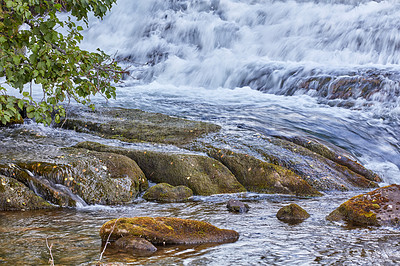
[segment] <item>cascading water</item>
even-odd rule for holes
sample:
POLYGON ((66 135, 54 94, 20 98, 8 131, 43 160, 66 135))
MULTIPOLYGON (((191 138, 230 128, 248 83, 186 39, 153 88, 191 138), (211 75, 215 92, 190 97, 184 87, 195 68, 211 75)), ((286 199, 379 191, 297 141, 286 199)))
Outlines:
POLYGON ((211 120, 233 128, 239 125, 264 133, 294 131, 298 134, 308 134, 327 140, 348 150, 369 167, 381 174, 388 183, 400 181, 400 139, 399 135, 400 93, 399 79, 400 73, 400 20, 398 16, 400 5, 397 1, 350 1, 326 0, 322 1, 230 0, 196 1, 158 0, 140 1, 120 0, 104 21, 93 21, 85 35, 84 47, 91 50, 98 46, 110 53, 114 53, 129 68, 131 75, 120 89, 116 105, 139 108, 198 119, 211 120))
MULTIPOLYGON (((222 126, 223 133, 239 139, 257 134, 290 136, 294 135, 311 136, 344 148, 366 166, 381 175, 386 183, 400 183, 400 90, 399 86, 400 66, 400 3, 396 0, 150 0, 142 1, 118 0, 116 5, 103 21, 90 19, 90 26, 84 33, 83 48, 93 50, 98 47, 117 57, 130 70, 130 75, 117 90, 117 99, 110 101, 107 105, 139 109, 216 123, 222 126)), ((192 202, 160 204, 138 199, 135 203, 125 206, 86 206, 76 209, 30 212, 0 212, 0 262, 16 265, 48 264, 49 255, 45 245, 45 238, 54 244, 53 253, 57 264, 75 265, 97 264, 101 242, 98 235, 99 227, 108 220, 125 216, 170 216, 201 220, 240 232, 240 239, 235 243, 217 246, 163 247, 151 257, 133 257, 129 255, 106 255, 103 262, 120 262, 139 265, 179 264, 202 265, 247 265, 251 264, 284 265, 342 264, 361 265, 394 265, 400 262, 399 230, 384 228, 351 228, 327 222, 325 216, 344 201, 360 192, 330 192, 319 198, 301 198, 288 196, 257 194, 234 195, 249 203, 250 213, 239 215, 226 212, 226 201, 233 195, 217 195, 209 197, 195 197, 192 202), (311 217, 301 224, 293 226, 282 223, 274 217, 279 208, 294 201, 311 213, 311 217)), ((0 141, 6 148, 0 158, 16 156, 22 148, 34 149, 43 157, 47 152, 85 140, 108 143, 102 138, 64 130, 26 124, 17 129, 9 128, 0 131, 0 141)), ((103 99, 96 99, 96 103, 103 104, 103 99)), ((35 91, 40 100, 40 88, 35 91)))

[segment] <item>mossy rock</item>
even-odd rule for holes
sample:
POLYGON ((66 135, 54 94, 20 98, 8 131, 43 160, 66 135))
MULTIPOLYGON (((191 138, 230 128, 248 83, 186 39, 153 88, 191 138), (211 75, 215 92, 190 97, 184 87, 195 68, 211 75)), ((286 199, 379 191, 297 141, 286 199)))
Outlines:
POLYGON ((183 119, 157 113, 150 113, 135 109, 111 108, 102 108, 92 112, 86 111, 72 112, 64 124, 64 127, 75 130, 79 132, 85 132, 97 135, 106 138, 112 138, 121 140, 127 142, 145 142, 162 143, 180 145, 190 142, 199 137, 208 133, 220 131, 220 126, 214 124, 183 119))
POLYGON ((151 187, 147 190, 143 196, 143 198, 149 201, 168 202, 181 202, 186 201, 191 197, 193 196, 193 191, 189 188, 185 186, 177 186, 175 187, 167 183, 160 183, 151 187))
POLYGON ((121 218, 109 221, 102 226, 100 230, 100 236, 104 244, 104 242, 109 238, 110 242, 117 241, 120 237, 135 236, 143 238, 155 245, 184 244, 219 243, 232 242, 238 240, 239 235, 236 231, 224 229, 220 229, 206 222, 193 220, 167 217, 135 217, 133 218, 121 218))
POLYGON ((270 138, 270 143, 281 148, 281 150, 277 149, 271 152, 271 149, 264 149, 260 151, 266 160, 291 170, 300 176, 312 186, 320 191, 325 191, 336 190, 345 191, 363 188, 375 188, 379 186, 376 182, 381 181, 380 177, 375 174, 358 163, 354 160, 345 152, 336 151, 329 147, 313 140, 302 140, 299 138, 289 138, 295 142, 280 138, 270 138))
POLYGON ((282 167, 269 163, 263 161, 252 156, 245 154, 235 153, 229 150, 223 149, 209 149, 208 154, 212 157, 218 160, 230 169, 240 183, 249 191, 261 193, 270 193, 291 194, 301 196, 321 196, 322 194, 315 189, 299 176, 291 171, 282 167))
POLYGON ((0 167, 2 173, 16 178, 21 182, 35 190, 47 200, 60 206, 75 206, 80 202, 83 204, 105 204, 107 205, 129 203, 142 191, 148 188, 148 182, 143 173, 133 160, 125 156, 117 154, 97 152, 81 149, 68 148, 63 150, 64 154, 51 161, 29 162, 20 162, 0 167))
POLYGON ((331 221, 345 221, 353 225, 371 226, 393 226, 398 227, 400 224, 400 185, 393 184, 389 186, 383 187, 367 193, 360 195, 354 197, 342 204, 326 217, 331 221))
POLYGON ((22 183, 13 178, 7 177, 0 174, 0 211, 19 211, 24 210, 43 209, 47 209, 56 208, 56 206, 49 203, 42 198, 37 195, 22 183))
POLYGON ((190 188, 195 195, 207 195, 227 193, 232 193, 245 192, 246 190, 238 181, 232 173, 222 164, 216 160, 205 156, 190 154, 181 154, 162 152, 127 149, 108 146, 92 142, 82 142, 75 146, 103 152, 109 152, 122 154, 134 160, 143 171, 148 179, 156 183, 167 183, 174 186, 184 185, 190 188))
POLYGON ((278 211, 277 215, 276 215, 279 220, 292 224, 296 224, 301 222, 310 217, 310 215, 302 208, 298 205, 293 203, 291 204, 283 207, 278 211))
POLYGON ((300 137, 296 136, 297 137, 280 137, 283 139, 289 140, 289 141, 301 146, 324 157, 334 162, 347 168, 353 172, 364 177, 365 178, 370 181, 378 182, 382 182, 382 180, 377 174, 370 170, 364 167, 353 158, 345 152, 341 151, 337 148, 335 149, 331 146, 330 148, 327 144, 323 144, 318 141, 300 137))

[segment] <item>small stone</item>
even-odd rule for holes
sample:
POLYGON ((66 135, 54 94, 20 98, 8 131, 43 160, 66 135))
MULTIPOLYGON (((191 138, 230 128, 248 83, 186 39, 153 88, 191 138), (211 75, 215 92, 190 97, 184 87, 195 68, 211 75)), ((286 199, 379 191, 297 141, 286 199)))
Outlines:
POLYGON ((292 224, 296 224, 301 222, 310 217, 310 215, 302 208, 298 205, 293 203, 291 204, 283 207, 278 211, 277 215, 276 215, 279 220, 292 224))
POLYGON ((232 212, 244 213, 249 211, 250 208, 249 205, 246 204, 238 200, 230 199, 227 204, 227 209, 232 212))

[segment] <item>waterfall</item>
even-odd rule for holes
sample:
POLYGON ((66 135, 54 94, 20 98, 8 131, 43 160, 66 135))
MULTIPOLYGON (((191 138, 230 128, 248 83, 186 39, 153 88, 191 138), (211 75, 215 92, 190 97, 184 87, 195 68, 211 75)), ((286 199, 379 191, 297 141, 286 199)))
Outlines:
POLYGON ((85 48, 94 49, 99 46, 129 66, 132 79, 143 84, 154 82, 176 86, 200 87, 208 89, 247 87, 276 95, 308 95, 317 98, 321 103, 358 108, 371 107, 376 116, 397 120, 400 112, 399 88, 400 38, 400 5, 397 1, 339 0, 299 0, 295 1, 261 0, 154 0, 140 1, 120 0, 103 22, 92 19, 90 27, 85 33, 85 48))

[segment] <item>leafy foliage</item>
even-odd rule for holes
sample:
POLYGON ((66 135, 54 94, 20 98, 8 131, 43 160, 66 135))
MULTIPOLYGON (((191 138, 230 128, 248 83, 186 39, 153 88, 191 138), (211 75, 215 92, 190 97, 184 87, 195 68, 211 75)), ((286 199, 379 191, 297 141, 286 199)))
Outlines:
POLYGON ((93 12, 96 17, 102 18, 117 0, 0 0, 0 76, 6 84, 18 90, 21 97, 6 97, 6 89, 0 82, 0 123, 7 124, 11 119, 21 119, 20 111, 24 108, 28 117, 33 118, 38 122, 50 124, 53 118, 57 123, 65 114, 65 110, 59 103, 73 99, 80 103, 94 107, 90 102, 90 95, 102 94, 106 99, 115 98, 115 87, 112 85, 120 80, 123 72, 113 59, 100 50, 96 52, 90 52, 83 50, 78 47, 83 38, 81 32, 84 28, 75 24, 71 17, 75 17, 79 21, 84 21, 87 26, 89 13, 93 12), (26 85, 32 83, 41 85, 43 92, 43 97, 41 101, 34 101, 26 85), (70 12, 67 21, 61 21, 55 14, 61 11, 70 12), (63 34, 57 30, 61 28, 67 29, 67 33, 63 34))

